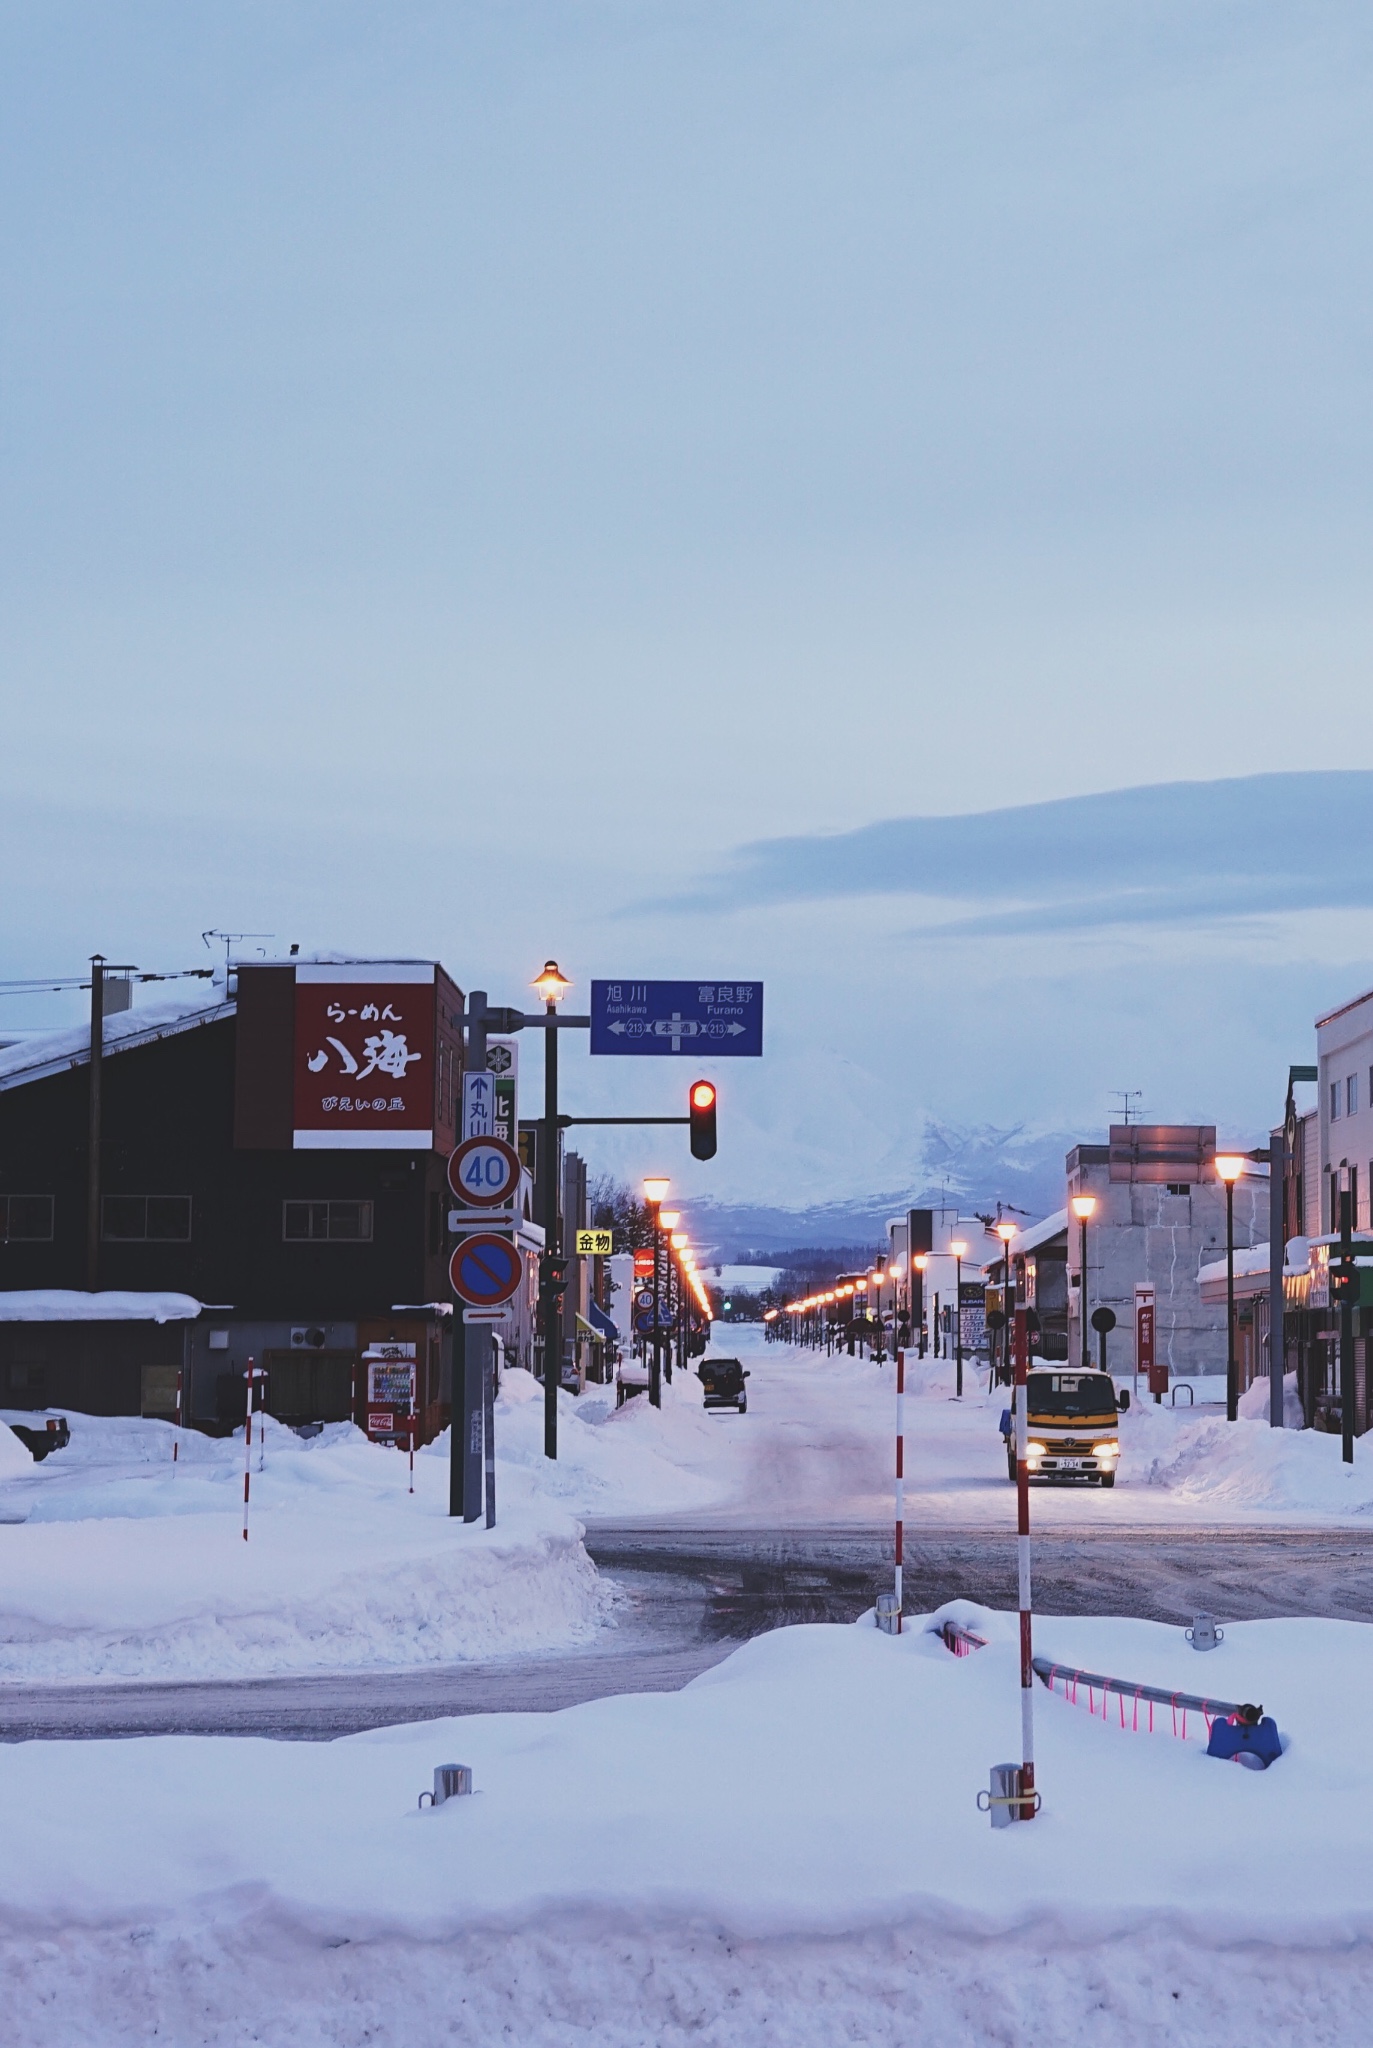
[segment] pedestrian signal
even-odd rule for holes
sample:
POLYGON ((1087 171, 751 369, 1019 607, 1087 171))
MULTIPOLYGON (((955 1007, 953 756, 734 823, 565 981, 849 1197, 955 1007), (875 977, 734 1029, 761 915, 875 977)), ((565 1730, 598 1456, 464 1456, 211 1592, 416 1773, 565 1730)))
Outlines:
POLYGON ((717 1147, 716 1115, 717 1107, 717 1090, 714 1084, 705 1080, 697 1080, 689 1090, 690 1149, 693 1157, 704 1160, 714 1157, 717 1147))

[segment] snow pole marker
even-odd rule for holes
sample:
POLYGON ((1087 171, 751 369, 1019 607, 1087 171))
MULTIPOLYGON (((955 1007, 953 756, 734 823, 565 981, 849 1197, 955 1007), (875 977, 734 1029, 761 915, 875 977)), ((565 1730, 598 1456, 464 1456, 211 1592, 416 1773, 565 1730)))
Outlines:
POLYGON ((173 1467, 179 1462, 179 1447, 182 1424, 183 1384, 183 1370, 178 1368, 176 1392, 175 1429, 173 1448, 173 1467))
POLYGON ((252 1430, 252 1406, 254 1371, 254 1359, 249 1356, 246 1373, 245 1466, 244 1473, 244 1510, 242 1536, 244 1541, 248 1541, 248 1518, 250 1487, 252 1430))
POLYGON ((1024 1308, 1017 1307, 1014 1313, 1014 1382, 1019 1397, 1016 1403, 1017 1531, 1021 1688, 1022 1768, 1018 1788, 1024 1802, 1014 1810, 1019 1820, 1033 1819, 1040 1803, 1035 1788, 1033 1710, 1032 1582, 1029 1513, 1027 1385, 1029 1348, 1028 1314, 1024 1308))

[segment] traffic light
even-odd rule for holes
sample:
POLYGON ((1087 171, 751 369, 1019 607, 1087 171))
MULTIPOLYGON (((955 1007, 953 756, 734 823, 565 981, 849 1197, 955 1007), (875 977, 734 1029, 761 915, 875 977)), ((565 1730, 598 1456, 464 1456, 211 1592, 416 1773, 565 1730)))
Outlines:
POLYGON ((703 1160, 709 1159, 715 1155, 717 1147, 716 1116, 717 1104, 717 1090, 714 1084, 706 1080, 699 1080, 692 1084, 689 1093, 690 1149, 693 1157, 703 1160))
POLYGON ((1354 1264, 1341 1262, 1330 1265, 1330 1291, 1332 1302, 1340 1304, 1356 1302, 1359 1289, 1358 1271, 1354 1264))
POLYGON ((565 1258, 546 1255, 542 1261, 543 1271, 543 1280, 546 1292, 558 1301, 567 1290, 567 1262, 565 1258))

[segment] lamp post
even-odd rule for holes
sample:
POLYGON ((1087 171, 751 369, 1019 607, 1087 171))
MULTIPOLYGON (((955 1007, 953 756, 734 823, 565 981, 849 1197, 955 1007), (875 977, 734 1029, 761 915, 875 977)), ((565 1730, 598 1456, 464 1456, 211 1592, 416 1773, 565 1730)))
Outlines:
POLYGON ((911 1317, 913 1333, 916 1337, 919 1358, 923 1359, 926 1355, 923 1278, 929 1263, 928 1254, 916 1254, 911 1261, 913 1274, 919 1273, 921 1281, 918 1296, 913 1276, 911 1283, 911 1317))
POLYGON ((652 1353, 650 1369, 650 1402, 655 1407, 661 1407, 660 1312, 661 1306, 660 1249, 661 1227, 661 1205, 668 1192, 669 1181, 662 1177, 647 1177, 643 1183, 644 1193, 651 1212, 651 1225, 653 1236, 653 1316, 652 1353))
POLYGON ((1010 1244, 1017 1232, 1017 1226, 1007 1220, 1000 1220, 994 1227, 1002 1246, 1002 1268, 1003 1312, 1005 1317, 1001 1374, 1003 1382, 1009 1378, 1008 1370, 1012 1335, 1012 1317, 1013 1307, 1010 1277, 1010 1244))
POLYGON ((678 1211, 661 1211, 658 1220, 664 1236, 663 1255, 663 1273, 665 1297, 663 1305, 668 1328, 667 1342, 662 1346, 666 1358, 660 1370, 668 1385, 672 1383, 673 1326, 676 1314, 677 1292, 671 1252, 671 1239, 681 1219, 678 1211))
POLYGON ((961 1306, 961 1263, 968 1250, 967 1241, 959 1239, 951 1241, 950 1248, 956 1259, 956 1278, 954 1308, 955 1326, 956 1397, 961 1398, 963 1393, 963 1356, 961 1306))
POLYGON ((1238 1373, 1235 1342, 1234 1249, 1234 1187, 1244 1171, 1245 1161, 1239 1155, 1217 1155, 1215 1161, 1217 1175, 1225 1185, 1226 1199, 1227 1348, 1226 1385, 1227 1420, 1233 1422, 1238 1416, 1238 1373))
POLYGON ((532 986, 543 999, 548 1022, 544 1028, 545 1104, 542 1137, 544 1254, 541 1264, 540 1306, 544 1351, 545 1456, 557 1459, 557 1403, 561 1377, 561 1316, 565 1270, 561 1263, 559 1227, 560 1204, 559 1175, 558 1076, 557 1005, 572 984, 562 976, 555 960, 549 959, 532 986))
POLYGON ((667 1380, 671 1383, 675 1350, 677 1355, 676 1362, 684 1371, 685 1363, 681 1353, 684 1308, 685 1276, 683 1265, 683 1254, 689 1241, 686 1233, 673 1229, 670 1242, 677 1259, 677 1270, 674 1281, 674 1316, 672 1337, 668 1347, 667 1368, 667 1380))
POLYGON ((1081 1335, 1080 1359, 1082 1371, 1091 1370, 1087 1309, 1087 1224, 1096 1207, 1096 1198, 1089 1195, 1079 1195, 1072 1198, 1071 1208, 1080 1225, 1080 1273, 1079 1304, 1081 1335))

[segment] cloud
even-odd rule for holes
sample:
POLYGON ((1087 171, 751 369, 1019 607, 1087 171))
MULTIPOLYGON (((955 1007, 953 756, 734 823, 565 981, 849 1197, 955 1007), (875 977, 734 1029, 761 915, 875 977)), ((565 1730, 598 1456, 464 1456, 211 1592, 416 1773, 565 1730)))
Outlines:
POLYGON ((678 910, 714 910, 877 895, 903 895, 946 903, 951 914, 924 921, 922 931, 954 937, 1197 921, 1306 909, 1373 905, 1373 772, 1350 770, 1269 774, 1219 781, 1166 783, 973 814, 884 820, 848 833, 780 838, 744 845, 723 872, 669 906, 678 910))

